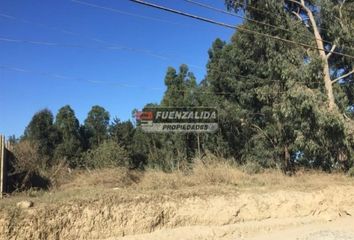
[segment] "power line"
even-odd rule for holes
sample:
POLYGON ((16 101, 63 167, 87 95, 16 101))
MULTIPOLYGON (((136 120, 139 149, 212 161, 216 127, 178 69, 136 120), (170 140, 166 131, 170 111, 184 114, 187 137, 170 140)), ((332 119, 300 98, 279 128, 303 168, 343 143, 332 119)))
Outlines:
POLYGON ((3 69, 9 71, 24 73, 38 75, 57 79, 64 80, 70 80, 80 82, 85 82, 93 84, 108 84, 114 86, 129 88, 133 88, 140 87, 142 86, 131 85, 124 83, 108 81, 104 81, 95 79, 84 79, 86 78, 68 76, 64 74, 51 73, 40 71, 35 71, 22 68, 5 65, 0 65, 0 69, 3 69))
MULTIPOLYGON (((25 69, 24 68, 5 65, 0 65, 0 69, 16 72, 30 74, 48 77, 63 80, 69 80, 79 82, 84 82, 92 84, 103 84, 112 86, 116 87, 125 88, 139 89, 151 91, 159 91, 164 90, 166 89, 161 88, 144 86, 140 85, 132 85, 124 83, 118 82, 106 81, 95 79, 88 79, 80 77, 76 77, 68 76, 63 74, 51 73, 40 71, 36 71, 25 69)), ((212 95, 213 92, 208 93, 212 95)), ((220 93, 223 94, 227 94, 225 93, 220 93)), ((188 91, 184 91, 182 92, 186 92, 188 91)))
MULTIPOLYGON (((165 88, 152 87, 140 85, 131 85, 126 83, 111 81, 106 81, 98 79, 88 79, 86 78, 69 76, 65 74, 51 73, 46 72, 42 71, 29 70, 24 68, 5 65, 0 64, 0 69, 4 69, 4 70, 22 73, 42 76, 52 78, 63 80, 67 80, 79 82, 84 82, 92 84, 102 84, 121 88, 140 89, 150 91, 165 91, 165 88)), ((257 79, 261 81, 272 82, 279 82, 283 80, 262 78, 253 76, 249 76, 237 74, 233 74, 234 76, 245 79, 253 80, 257 79)), ((236 93, 233 91, 200 91, 196 90, 195 94, 226 95, 232 95, 236 93)), ((184 93, 194 93, 189 90, 176 90, 177 92, 184 93)), ((305 83, 310 84, 307 82, 301 81, 297 81, 294 83, 305 83)), ((279 93, 287 93, 287 91, 276 91, 279 93)))
POLYGON ((15 21, 22 22, 20 23, 30 24, 44 28, 46 28, 52 30, 58 31, 65 34, 69 35, 73 35, 78 36, 75 33, 64 29, 61 29, 51 26, 41 23, 36 23, 26 19, 15 17, 15 16, 3 13, 0 13, 0 17, 8 19, 15 21))
POLYGON ((239 15, 219 8, 214 7, 210 5, 194 1, 190 0, 184 0, 184 1, 201 7, 218 12, 228 15, 236 17, 249 21, 259 24, 271 27, 282 30, 288 32, 293 32, 289 30, 284 28, 273 25, 255 20, 250 18, 239 15))
MULTIPOLYGON (((268 15, 270 14, 269 11, 268 11, 261 9, 251 6, 247 5, 249 4, 244 4, 240 2, 236 3, 242 6, 244 6, 243 10, 245 13, 245 8, 249 8, 255 10, 259 12, 264 13, 268 15)), ((301 19, 301 22, 303 22, 309 19, 301 19)), ((324 29, 319 27, 318 27, 320 29, 324 29)))
MULTIPOLYGON (((165 11, 188 17, 209 23, 232 29, 234 29, 248 33, 256 34, 262 36, 270 38, 287 43, 293 44, 294 45, 298 45, 303 47, 317 50, 326 52, 326 50, 307 44, 294 41, 267 34, 259 32, 245 28, 228 24, 221 22, 216 21, 203 17, 202 17, 184 12, 159 5, 139 0, 129 0, 129 1, 140 4, 142 5, 151 7, 165 11)), ((336 51, 332 51, 332 54, 334 54, 354 59, 354 56, 342 53, 336 51)))
POLYGON ((163 60, 167 60, 168 59, 164 56, 156 54, 152 54, 151 52, 138 49, 121 46, 91 46, 79 44, 67 44, 54 42, 42 41, 25 40, 21 39, 17 39, 5 37, 0 36, 0 41, 14 43, 21 43, 37 45, 48 46, 52 46, 68 48, 76 48, 87 49, 98 50, 119 51, 126 51, 139 52, 158 58, 163 60))
MULTIPOLYGON (((29 20, 2 13, 0 13, 0 17, 2 17, 16 21, 37 26, 48 29, 52 30, 68 35, 81 37, 100 44, 105 44, 104 48, 112 48, 115 50, 121 49, 120 50, 135 52, 139 52, 149 56, 157 58, 161 60, 175 60, 177 61, 176 57, 173 57, 166 55, 161 54, 147 49, 143 49, 126 46, 114 44, 98 38, 94 37, 86 36, 80 33, 75 32, 64 29, 57 28, 46 24, 33 22, 29 20)), ((47 42, 39 41, 35 41, 21 40, 27 43, 36 44, 49 45, 53 46, 58 45, 65 47, 79 47, 76 45, 70 45, 64 46, 61 44, 53 44, 55 43, 50 44, 47 42)), ((188 64, 189 67, 200 69, 204 69, 203 67, 193 64, 188 64)), ((14 39, 5 38, 0 41, 19 42, 14 39)), ((88 47, 80 45, 84 48, 88 47)))
MULTIPOLYGON (((254 23, 270 27, 281 30, 286 32, 293 33, 295 33, 293 31, 274 25, 266 23, 259 21, 246 17, 221 9, 202 3, 191 0, 184 0, 184 1, 201 7, 218 12, 228 15, 240 18, 254 23)), ((313 39, 322 41, 333 46, 333 43, 329 41, 322 39, 321 39, 314 37, 313 39)), ((354 48, 347 46, 337 46, 343 48, 347 48, 354 49, 354 48)), ((269 13, 268 11, 262 11, 269 13)), ((308 36, 303 34, 302 34, 304 36, 308 36)))
MULTIPOLYGON (((265 10, 264 10, 251 6, 250 5, 239 2, 236 4, 243 6, 245 7, 243 8, 248 8, 253 9, 260 12, 267 13, 269 14, 269 12, 265 10)), ((349 9, 341 9, 347 11, 352 11, 349 9)))
MULTIPOLYGON (((38 75, 53 78, 63 80, 70 80, 80 82, 86 82, 92 84, 104 84, 116 87, 124 88, 139 89, 150 91, 164 91, 167 89, 154 87, 150 87, 139 85, 130 85, 125 83, 113 82, 105 81, 94 79, 87 79, 79 77, 73 77, 65 75, 60 74, 43 72, 39 71, 34 71, 22 68, 3 65, 0 65, 0 69, 17 72, 38 75)), ((235 94, 235 92, 229 92, 221 91, 217 92, 211 91, 198 91, 194 93, 200 94, 221 95, 228 95, 235 94)), ((188 93, 186 92, 192 93, 190 90, 176 90, 177 92, 184 93, 188 93)))
MULTIPOLYGON (((244 8, 248 8, 253 9, 259 12, 266 13, 268 15, 270 14, 269 11, 264 10, 251 6, 247 5, 249 4, 245 4, 243 3, 240 2, 236 3, 242 6, 244 6, 244 8)), ((320 27, 317 28, 319 29, 328 31, 328 29, 320 27)), ((303 20, 300 21, 302 22, 306 20, 309 20, 307 19, 303 20)), ((349 11, 350 10, 342 9, 343 10, 349 11)))
MULTIPOLYGON (((157 58, 164 61, 171 60, 177 60, 170 57, 162 56, 164 55, 159 55, 149 51, 145 50, 141 50, 133 48, 124 47, 118 46, 100 46, 98 47, 94 46, 90 46, 78 44, 66 44, 54 42, 40 41, 26 40, 20 39, 16 39, 5 37, 0 36, 0 41, 4 42, 15 43, 30 44, 44 46, 53 47, 74 48, 85 49, 96 50, 117 51, 127 51, 141 53, 157 58)), ((192 68, 203 69, 203 67, 194 64, 190 64, 186 63, 188 66, 192 68)))
MULTIPOLYGON (((25 40, 6 38, 0 37, 0 41, 14 42, 17 43, 26 43, 42 45, 49 46, 71 47, 87 48, 88 47, 84 45, 74 44, 63 44, 52 42, 37 41, 25 40)), ((258 78, 253 76, 251 77, 243 75, 235 74, 234 75, 242 78, 253 79, 251 80, 257 79, 262 81, 275 82, 284 81, 279 79, 277 80, 265 78, 258 78)), ((98 49, 121 50, 125 50, 129 48, 124 47, 103 47, 105 48, 99 47, 101 48, 95 48, 98 49)), ((28 72, 24 70, 19 68, 12 68, 12 70, 16 70, 22 72, 28 72)), ((63 77, 62 75, 56 74, 55 77, 60 77, 64 79, 68 77, 63 77)), ((298 81, 296 82, 301 83, 308 83, 310 82, 298 81)), ((5 15, 14 18, 16 18, 15 17, 7 15, 5 15)), ((45 75, 49 75, 47 74, 42 74, 45 75)), ((55 75, 51 75, 52 77, 55 75)), ((4 66, 1 67, 4 68, 4 66)), ((0 14, 3 15, 5 14, 0 14)))
POLYGON ((71 1, 76 3, 79 4, 95 8, 109 11, 120 14, 138 18, 150 20, 167 23, 177 25, 181 25, 178 23, 174 22, 158 18, 154 17, 146 16, 128 12, 118 9, 110 7, 99 5, 78 0, 71 0, 71 1))
POLYGON ((83 5, 95 8, 113 12, 115 13, 122 14, 134 17, 150 20, 166 23, 167 23, 179 26, 192 26, 184 23, 180 23, 167 20, 153 17, 141 15, 139 14, 122 11, 118 9, 111 7, 94 4, 86 2, 79 0, 70 0, 70 1, 83 5))

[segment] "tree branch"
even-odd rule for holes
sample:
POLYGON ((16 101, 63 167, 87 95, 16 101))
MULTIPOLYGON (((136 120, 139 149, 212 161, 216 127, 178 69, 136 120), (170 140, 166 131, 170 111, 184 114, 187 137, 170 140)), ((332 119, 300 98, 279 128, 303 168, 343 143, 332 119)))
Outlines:
POLYGON ((299 17, 299 19, 302 23, 303 19, 300 14, 299 14, 294 11, 291 12, 294 14, 298 19, 299 17))
POLYGON ((337 78, 333 80, 332 79, 332 84, 339 81, 340 80, 349 76, 354 73, 354 68, 353 66, 353 70, 337 78))
POLYGON ((304 8, 305 8, 305 4, 304 6, 302 3, 295 0, 287 0, 289 1, 297 4, 304 8))
POLYGON ((274 142, 273 141, 264 130, 257 125, 255 124, 251 124, 251 126, 255 128, 261 132, 262 134, 263 135, 268 139, 273 146, 275 149, 276 147, 276 146, 274 142))
POLYGON ((334 43, 331 49, 327 55, 326 54, 327 59, 331 56, 336 47, 336 43, 335 45, 334 43))
POLYGON ((344 25, 342 21, 343 18, 342 9, 346 1, 347 0, 342 0, 344 1, 340 4, 339 13, 339 21, 342 28, 344 28, 344 25))
POLYGON ((343 0, 343 1, 340 5, 339 11, 340 15, 340 18, 342 18, 342 9, 346 1, 347 0, 343 0))

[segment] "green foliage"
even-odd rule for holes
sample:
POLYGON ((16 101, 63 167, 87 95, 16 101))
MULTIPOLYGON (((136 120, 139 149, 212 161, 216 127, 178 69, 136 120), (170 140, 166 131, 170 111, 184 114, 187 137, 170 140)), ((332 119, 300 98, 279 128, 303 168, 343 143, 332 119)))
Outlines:
MULTIPOLYGON (((131 151, 132 165, 135 166, 139 166, 147 164, 149 167, 162 169, 165 171, 170 171, 189 168, 195 155, 197 147, 197 135, 195 134, 174 133, 164 134, 157 134, 145 133, 137 129, 134 134, 131 151)), ((198 93, 199 90, 194 75, 189 70, 187 65, 182 64, 180 67, 178 72, 172 67, 168 68, 165 79, 166 91, 160 105, 154 104, 147 104, 146 107, 185 107, 200 106, 201 104, 200 96, 198 93)))
POLYGON ((179 69, 179 73, 177 73, 175 69, 171 67, 168 68, 165 78, 165 84, 167 88, 160 106, 167 107, 183 107, 194 106, 198 105, 198 100, 195 95, 197 86, 195 77, 193 73, 189 72, 188 65, 182 64, 179 69))
POLYGON ((90 148, 94 148, 96 147, 108 138, 108 130, 110 115, 103 107, 95 105, 97 106, 93 106, 85 120, 84 126, 85 128, 84 133, 85 131, 85 136, 87 139, 88 144, 90 148))
POLYGON ((252 161, 248 161, 245 165, 242 166, 243 171, 247 173, 248 174, 256 174, 261 173, 264 169, 264 167, 257 163, 252 161))
MULTIPOLYGON (((241 163, 248 162, 254 162, 264 167, 279 167, 286 171, 293 171, 295 166, 302 165, 306 167, 321 168, 328 171, 340 165, 348 167, 348 162, 351 157, 352 145, 343 117, 337 113, 329 113, 326 108, 326 91, 323 84, 322 63, 316 51, 305 51, 302 47, 289 44, 242 31, 238 31, 232 39, 231 43, 227 44, 218 39, 213 44, 209 52, 208 73, 202 85, 203 91, 214 91, 213 102, 218 106, 220 118, 220 138, 212 140, 216 146, 219 142, 225 142, 229 145, 226 156, 231 155, 241 163)), ((275 25, 289 31, 277 29, 250 21, 245 21, 243 27, 249 29, 308 44, 314 44, 314 39, 303 24, 295 24, 298 19, 291 14, 291 10, 298 10, 299 5, 285 1, 286 8, 284 12, 284 2, 271 0, 263 1, 252 0, 248 1, 227 0, 226 5, 231 9, 238 11, 242 9, 249 18, 269 24, 275 25), (256 11, 255 8, 263 9, 265 12, 256 11)), ((338 103, 342 111, 346 110, 353 94, 347 85, 335 88, 338 103)), ((342 66, 333 69, 337 74, 347 68, 347 63, 333 57, 333 65, 342 66)), ((328 11, 336 6, 325 1, 317 1, 323 12, 328 11)), ((323 16, 324 21, 319 24, 334 24, 323 16)), ((210 96, 203 98, 204 103, 210 102, 210 96)), ((316 4, 308 0, 307 6, 316 4)))
MULTIPOLYGON (((216 39, 208 52, 207 75, 199 84, 187 65, 183 64, 177 70, 169 66, 164 80, 166 89, 160 104, 147 104, 146 107, 216 107, 219 112, 219 131, 214 134, 175 133, 163 134, 144 133, 129 121, 121 122, 117 117, 109 125, 110 115, 103 107, 93 106, 85 121, 81 126, 70 106, 65 106, 59 110, 54 125, 52 113, 48 110, 43 110, 35 114, 25 132, 24 138, 38 145, 38 152, 45 159, 66 159, 72 167, 85 166, 92 168, 123 166, 142 169, 146 166, 170 171, 190 168, 194 158, 207 153, 230 159, 243 166, 246 172, 257 173, 263 168, 280 168, 285 172, 294 171, 296 167, 315 168, 331 171, 336 168, 347 170, 353 165, 354 129, 351 119, 354 119, 354 99, 353 74, 332 85, 338 110, 332 112, 328 112, 326 88, 323 82, 323 61, 316 50, 306 49, 302 47, 244 31, 237 31, 229 43, 216 39)), ((315 45, 315 40, 310 28, 300 22, 293 12, 306 16, 304 11, 295 1, 255 0, 225 0, 228 10, 241 11, 250 19, 265 23, 264 25, 248 20, 243 23, 242 27, 251 30, 285 39, 310 45, 315 45)), ((320 0, 316 1, 306 0, 306 4, 314 13, 324 39, 337 44, 336 50, 354 56, 354 49, 337 47, 352 42, 354 30, 354 15, 341 10, 341 2, 320 0)), ((329 59, 330 71, 333 79, 352 69, 352 61, 333 54, 329 59)), ((331 43, 325 42, 325 49, 331 49, 331 43)), ((346 2, 349 7, 354 5, 350 2, 346 2)))
POLYGON ((109 135, 112 140, 116 142, 121 144, 129 151, 132 144, 134 132, 134 127, 131 121, 127 121, 121 122, 119 118, 114 118, 113 121, 109 127, 109 135))
POLYGON ((50 158, 53 156, 56 145, 60 139, 59 134, 57 130, 53 124, 53 115, 47 108, 36 113, 32 118, 29 124, 26 128, 24 136, 24 139, 31 141, 38 145, 38 151, 40 155, 44 158, 50 158))
POLYGON ((123 167, 128 165, 128 154, 126 150, 121 146, 115 142, 111 140, 106 140, 100 144, 97 148, 88 150, 87 152, 83 154, 82 158, 82 162, 85 167, 94 168, 100 168, 119 167, 123 167))
POLYGON ((37 143, 31 142, 28 140, 24 140, 19 142, 19 143, 15 145, 13 150, 14 158, 12 163, 13 171, 14 169, 13 174, 15 173, 28 172, 33 173, 38 172, 46 167, 46 159, 42 157, 39 153, 39 147, 37 143))
POLYGON ((43 188, 48 188, 50 184, 49 180, 40 174, 47 169, 48 165, 48 157, 44 156, 39 153, 39 145, 34 142, 27 140, 22 140, 15 145, 12 151, 13 155, 10 162, 11 168, 11 173, 9 177, 9 181, 10 189, 13 188, 23 190, 34 187, 43 188))
POLYGON ((348 171, 347 173, 349 175, 347 176, 354 177, 354 167, 351 167, 348 171))
POLYGON ((56 116, 55 126, 60 134, 60 141, 56 147, 55 152, 55 158, 60 159, 64 159, 69 162, 70 166, 75 167, 75 161, 79 158, 82 151, 82 148, 80 132, 80 127, 78 119, 75 116, 74 112, 68 104, 59 110, 56 116))

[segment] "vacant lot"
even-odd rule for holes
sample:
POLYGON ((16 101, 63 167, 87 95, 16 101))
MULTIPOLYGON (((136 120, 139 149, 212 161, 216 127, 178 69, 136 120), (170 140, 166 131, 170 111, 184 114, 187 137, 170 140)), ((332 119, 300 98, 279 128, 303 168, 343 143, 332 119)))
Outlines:
POLYGON ((0 239, 172 239, 353 239, 354 207, 354 179, 340 174, 329 174, 313 172, 301 172, 291 178, 276 171, 271 171, 250 175, 224 164, 206 166, 202 165, 187 173, 177 172, 168 174, 156 171, 137 172, 119 169, 67 173, 50 192, 32 191, 16 194, 0 201, 0 239), (28 200, 34 203, 32 208, 17 208, 17 202, 28 200))

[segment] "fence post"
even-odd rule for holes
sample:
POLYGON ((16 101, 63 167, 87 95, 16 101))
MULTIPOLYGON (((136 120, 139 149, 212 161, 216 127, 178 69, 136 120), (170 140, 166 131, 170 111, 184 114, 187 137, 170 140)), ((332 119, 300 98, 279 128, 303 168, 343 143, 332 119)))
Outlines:
POLYGON ((5 164, 5 139, 3 135, 0 135, 0 169, 1 167, 0 176, 0 197, 3 198, 5 183, 4 184, 5 164))

